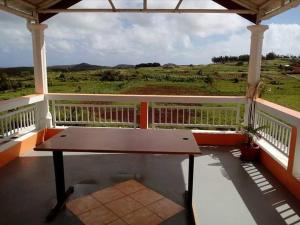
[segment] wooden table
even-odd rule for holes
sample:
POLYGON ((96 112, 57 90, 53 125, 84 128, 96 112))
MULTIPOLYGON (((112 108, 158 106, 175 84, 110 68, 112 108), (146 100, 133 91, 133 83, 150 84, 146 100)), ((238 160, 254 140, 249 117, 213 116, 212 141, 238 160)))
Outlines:
POLYGON ((65 190, 64 170, 63 157, 63 152, 84 152, 107 153, 123 153, 146 154, 164 154, 189 155, 189 171, 188 180, 187 203, 189 207, 191 207, 192 201, 193 183, 194 163, 194 155, 201 154, 198 146, 191 132, 186 130, 170 130, 138 129, 103 128, 88 128, 70 127, 49 139, 38 146, 33 150, 38 151, 53 151, 53 156, 54 168, 56 185, 57 203, 56 205, 47 216, 47 221, 52 221, 59 211, 64 205, 70 194, 74 192, 74 188, 72 186, 65 190))

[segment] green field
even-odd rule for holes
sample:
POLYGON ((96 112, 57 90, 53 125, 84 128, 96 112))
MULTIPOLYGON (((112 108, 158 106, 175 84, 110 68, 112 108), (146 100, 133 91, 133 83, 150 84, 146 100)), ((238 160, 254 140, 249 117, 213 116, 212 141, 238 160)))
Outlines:
MULTIPOLYGON (((170 68, 156 67, 115 69, 117 68, 104 68, 100 69, 75 71, 55 70, 48 69, 48 78, 49 92, 66 93, 109 93, 113 94, 117 93, 130 94, 164 94, 187 95, 245 95, 248 65, 246 63, 242 64, 235 63, 181 66, 177 66, 170 68)), ((280 65, 290 64, 288 60, 278 59, 276 60, 264 60, 262 67, 262 78, 263 84, 262 96, 263 98, 299 111, 300 111, 300 74, 291 76, 286 74, 280 65)), ((3 100, 34 93, 34 85, 32 69, 20 69, 12 71, 0 70, 0 75, 6 77, 6 81, 10 80, 18 83, 18 85, 10 90, 0 92, 0 99, 3 100)))

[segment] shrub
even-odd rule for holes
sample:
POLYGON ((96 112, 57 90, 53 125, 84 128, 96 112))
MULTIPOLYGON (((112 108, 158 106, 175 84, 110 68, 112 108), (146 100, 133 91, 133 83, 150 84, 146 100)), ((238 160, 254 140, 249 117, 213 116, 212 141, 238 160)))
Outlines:
POLYGON ((239 83, 239 79, 237 78, 233 78, 232 81, 234 83, 239 83))
POLYGON ((237 66, 243 66, 244 64, 244 62, 240 61, 235 64, 237 66))

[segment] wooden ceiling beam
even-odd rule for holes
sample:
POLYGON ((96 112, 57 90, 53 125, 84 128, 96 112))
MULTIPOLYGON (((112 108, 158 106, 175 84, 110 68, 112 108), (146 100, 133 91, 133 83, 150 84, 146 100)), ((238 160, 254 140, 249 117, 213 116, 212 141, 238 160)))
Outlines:
POLYGON ((42 15, 43 14, 47 14, 68 13, 88 13, 95 12, 110 13, 114 12, 123 13, 224 13, 235 14, 233 13, 240 14, 253 14, 255 13, 251 10, 244 10, 246 9, 240 10, 216 9, 180 9, 176 10, 172 9, 142 9, 130 9, 132 8, 124 9, 115 9, 115 10, 103 8, 93 9, 94 8, 88 9, 81 9, 77 8, 75 9, 50 9, 38 10, 38 13, 42 15))
POLYGON ((112 0, 108 0, 109 4, 110 4, 113 11, 117 10, 116 9, 116 8, 112 0))
POLYGON ((175 8, 175 10, 178 10, 183 1, 184 0, 179 0, 175 8))
MULTIPOLYGON (((56 9, 54 8, 66 9, 80 2, 82 0, 58 0, 60 1, 55 1, 56 3, 50 6, 48 9, 56 9)), ((39 19, 38 17, 40 23, 41 23, 52 17, 56 15, 58 13, 49 13, 47 14, 38 14, 39 19)), ((52 1, 53 3, 53 0, 51 0, 47 2, 49 3, 47 4, 51 4, 52 1)), ((40 10, 39 8, 38 10, 40 10)))
MULTIPOLYGON (((228 9, 233 10, 245 10, 246 8, 235 2, 230 0, 213 0, 213 1, 222 6, 228 9)), ((240 16, 254 23, 258 23, 257 18, 257 14, 242 14, 238 13, 240 16)))
POLYGON ((240 0, 231 0, 234 2, 244 7, 257 13, 258 11, 258 6, 251 2, 252 1, 240 0))

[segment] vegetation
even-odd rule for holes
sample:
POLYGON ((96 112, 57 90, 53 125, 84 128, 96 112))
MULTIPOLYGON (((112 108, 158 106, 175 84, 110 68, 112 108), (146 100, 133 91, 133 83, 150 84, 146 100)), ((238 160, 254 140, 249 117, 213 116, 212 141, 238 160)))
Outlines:
MULTIPOLYGON (((60 68, 48 68, 48 78, 49 92, 90 93, 112 93, 135 94, 164 94, 187 95, 245 95, 247 79, 248 64, 247 60, 243 60, 239 55, 237 60, 229 59, 225 62, 205 65, 167 66, 161 66, 155 65, 149 68, 147 63, 146 67, 138 66, 122 65, 119 67, 113 68, 94 66, 90 69, 86 63, 83 68, 76 66, 60 68)), ((300 74, 289 74, 287 65, 296 66, 300 63, 300 58, 296 57, 277 56, 276 54, 275 59, 263 60, 262 67, 262 80, 264 84, 262 92, 262 97, 271 101, 300 111, 300 74)), ((0 98, 1 100, 29 94, 34 92, 34 80, 32 68, 14 68, 0 69, 0 98)))

